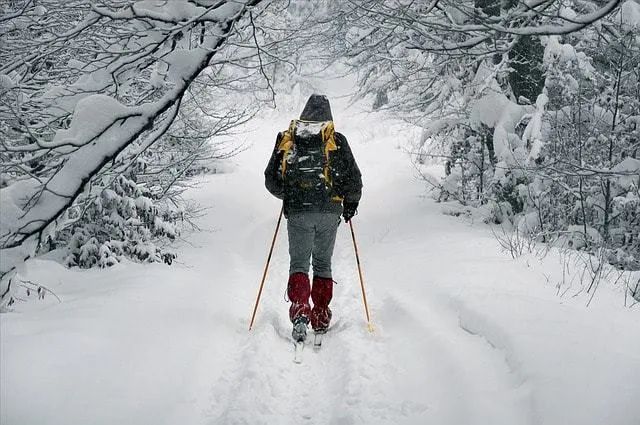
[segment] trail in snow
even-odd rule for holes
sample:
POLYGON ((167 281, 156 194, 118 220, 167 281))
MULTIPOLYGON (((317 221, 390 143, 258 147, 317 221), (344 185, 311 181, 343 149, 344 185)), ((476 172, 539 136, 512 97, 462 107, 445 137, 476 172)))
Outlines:
POLYGON ((442 214, 438 205, 424 197, 424 184, 416 179, 401 147, 414 135, 402 126, 359 112, 337 100, 333 102, 337 129, 347 136, 363 174, 364 192, 359 214, 355 219, 375 333, 367 332, 352 244, 347 226, 340 226, 334 257, 334 326, 317 353, 307 346, 302 365, 294 365, 285 293, 288 267, 286 228, 281 229, 253 332, 246 330, 280 204, 264 190, 262 173, 278 131, 286 127, 291 116, 279 114, 257 121, 244 137, 254 145, 235 159, 238 168, 232 173, 204 177, 192 195, 208 209, 200 224, 204 231, 188 235, 175 266, 120 264, 107 271, 66 271, 52 262, 40 261, 26 276, 47 284, 64 299, 63 304, 28 304, 18 313, 1 316, 1 424, 129 423, 134 424, 367 424, 510 425, 529 424, 634 425, 640 414, 640 333, 637 311, 624 310, 606 290, 593 308, 555 297, 555 289, 544 285, 541 266, 507 259, 488 230, 442 214))
MULTIPOLYGON (((293 365, 286 304, 283 300, 288 268, 286 228, 280 237, 255 329, 240 348, 238 357, 224 368, 225 372, 212 388, 213 400, 210 412, 211 423, 334 423, 338 424, 419 423, 428 419, 441 424, 530 424, 526 392, 518 389, 501 353, 479 338, 461 329, 455 312, 427 303, 426 293, 416 302, 403 292, 405 286, 429 285, 428 278, 417 273, 408 281, 403 282, 394 278, 395 268, 391 262, 399 254, 390 252, 373 260, 364 248, 365 277, 377 314, 372 318, 379 327, 374 334, 367 333, 353 250, 347 226, 340 227, 334 258, 335 278, 338 282, 332 305, 337 326, 327 337, 322 349, 318 354, 306 347, 304 364, 293 365), (367 274, 367 266, 373 262, 387 266, 387 272, 367 274)), ((367 235, 383 238, 390 223, 409 218, 413 204, 424 202, 418 196, 424 191, 421 183, 415 180, 406 158, 389 139, 389 134, 382 134, 379 140, 366 132, 373 127, 362 124, 359 117, 353 125, 342 125, 364 174, 365 191, 360 215, 354 220, 357 232, 367 241, 367 235)), ((245 170, 262 169, 271 149, 271 142, 256 146, 249 164, 244 165, 224 190, 233 198, 239 193, 255 202, 253 210, 277 214, 278 202, 265 194, 260 176, 240 176, 245 170)), ((265 252, 238 250, 246 263, 257 272, 262 264, 252 264, 266 255, 267 234, 256 240, 255 230, 234 233, 239 241, 245 240, 245 247, 256 243, 265 252)), ((218 203, 227 204, 217 188, 218 203)), ((412 230, 401 237, 412 237, 412 230)), ((251 282, 257 285, 255 273, 251 282)))

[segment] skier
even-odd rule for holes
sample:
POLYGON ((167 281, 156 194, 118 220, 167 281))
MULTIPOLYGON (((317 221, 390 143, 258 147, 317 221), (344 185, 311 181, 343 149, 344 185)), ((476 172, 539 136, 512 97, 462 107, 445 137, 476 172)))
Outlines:
POLYGON ((332 314, 329 304, 333 294, 333 284, 331 262, 340 215, 348 222, 357 212, 362 190, 361 174, 345 137, 334 130, 333 119, 329 102, 325 95, 312 94, 308 100, 298 120, 293 120, 288 130, 278 134, 273 152, 265 171, 265 185, 269 192, 283 201, 284 214, 287 219, 290 265, 287 293, 290 301, 289 316, 293 325, 292 338, 298 342, 305 340, 309 322, 316 334, 323 334, 329 326, 332 314), (310 259, 313 267, 313 279, 311 284, 309 277, 310 259), (309 300, 310 296, 313 303, 313 309, 309 300))

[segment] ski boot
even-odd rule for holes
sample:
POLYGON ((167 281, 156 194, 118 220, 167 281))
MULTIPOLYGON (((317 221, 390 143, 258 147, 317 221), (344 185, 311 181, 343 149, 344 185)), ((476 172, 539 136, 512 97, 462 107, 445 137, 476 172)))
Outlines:
POLYGON ((307 326, 309 322, 308 318, 304 316, 300 316, 293 321, 292 339, 297 343, 305 341, 307 334, 307 326))

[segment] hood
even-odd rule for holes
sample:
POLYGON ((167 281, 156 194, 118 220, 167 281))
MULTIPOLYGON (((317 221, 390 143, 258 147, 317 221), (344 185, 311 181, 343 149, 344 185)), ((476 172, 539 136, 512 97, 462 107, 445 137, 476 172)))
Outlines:
POLYGON ((316 121, 320 122, 333 120, 329 101, 327 97, 323 95, 312 94, 309 98, 300 116, 300 120, 309 121, 316 121))

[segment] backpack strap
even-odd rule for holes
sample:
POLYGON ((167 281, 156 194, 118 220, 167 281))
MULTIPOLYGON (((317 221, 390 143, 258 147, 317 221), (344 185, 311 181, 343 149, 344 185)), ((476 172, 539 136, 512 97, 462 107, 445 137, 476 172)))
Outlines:
POLYGON ((334 126, 333 121, 328 121, 321 129, 321 136, 324 144, 324 148, 325 162, 323 172, 326 182, 332 187, 332 181, 330 173, 329 162, 330 156, 330 152, 337 150, 337 146, 335 140, 335 130, 334 126))
MULTIPOLYGON (((333 121, 329 121, 326 125, 322 127, 321 134, 324 144, 325 164, 324 168, 323 173, 327 182, 329 186, 333 187, 333 182, 330 173, 329 161, 330 157, 330 152, 337 151, 337 147, 335 133, 335 129, 333 121)), ((343 202, 343 197, 336 195, 330 199, 334 202, 343 202)))
POLYGON ((280 142, 278 148, 278 152, 283 152, 282 160, 281 165, 281 174, 284 179, 286 169, 287 159, 289 151, 293 148, 293 141, 297 120, 292 120, 288 129, 284 131, 280 142))

